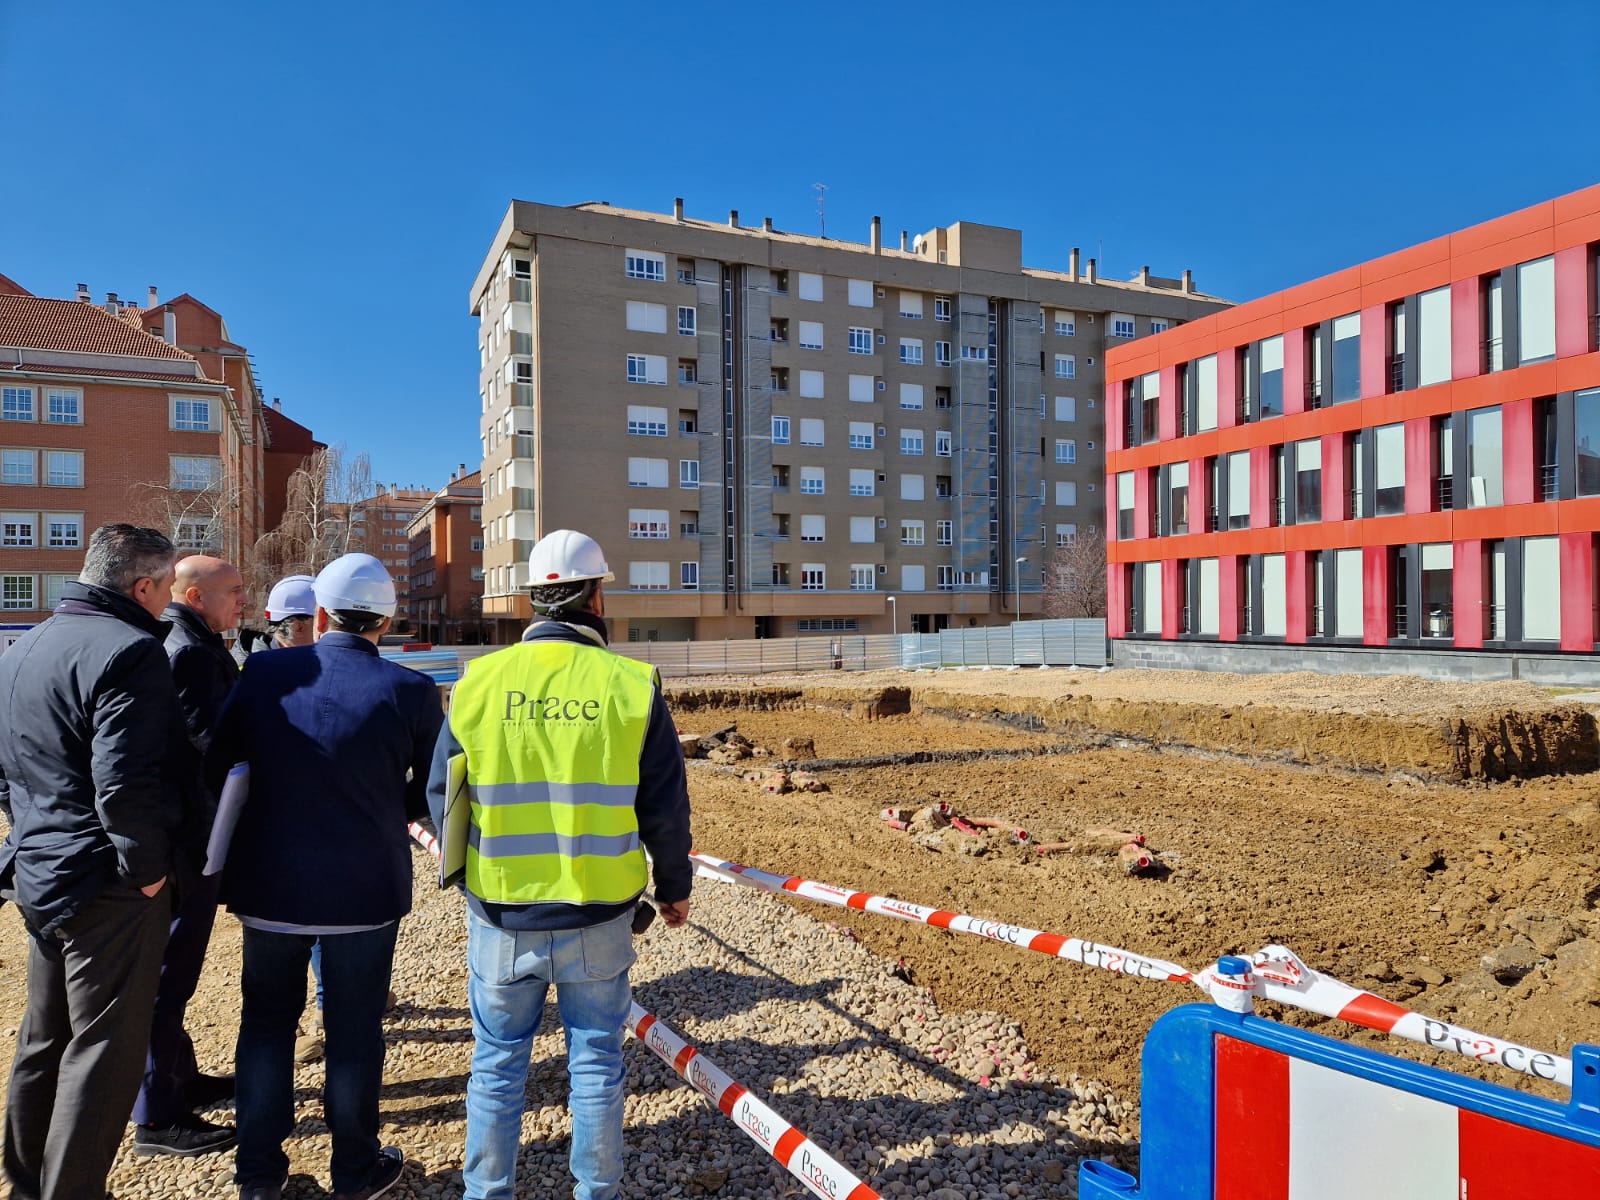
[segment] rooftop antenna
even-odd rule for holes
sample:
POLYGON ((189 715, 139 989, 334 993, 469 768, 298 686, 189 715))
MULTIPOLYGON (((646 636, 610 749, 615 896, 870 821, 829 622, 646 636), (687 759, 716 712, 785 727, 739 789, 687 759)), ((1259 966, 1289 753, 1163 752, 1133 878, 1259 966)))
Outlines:
POLYGON ((828 189, 828 185, 821 183, 816 183, 812 185, 817 194, 817 209, 819 220, 819 237, 825 237, 825 194, 828 189))

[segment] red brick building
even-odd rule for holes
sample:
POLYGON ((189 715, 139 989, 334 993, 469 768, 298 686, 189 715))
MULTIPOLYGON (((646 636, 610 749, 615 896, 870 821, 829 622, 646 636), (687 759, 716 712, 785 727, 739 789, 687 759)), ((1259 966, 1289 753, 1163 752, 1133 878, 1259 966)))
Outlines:
POLYGON ((476 643, 488 638, 481 611, 484 586, 481 472, 465 473, 464 463, 460 471, 417 512, 409 525, 409 609, 413 629, 421 639, 448 644, 476 643))
MULTIPOLYGON (((1597 535, 1600 531, 1600 356, 1597 352, 1599 185, 1109 350, 1106 400, 1109 635, 1116 640, 1175 643, 1162 661, 1184 662, 1182 642, 1254 644, 1256 657, 1288 661, 1281 648, 1386 648, 1389 654, 1435 650, 1593 654, 1600 636, 1597 535)), ((1248 658, 1189 648, 1216 665, 1249 666, 1248 658)))
POLYGON ((262 436, 260 405, 245 351, 229 342, 219 316, 188 297, 159 307, 152 288, 149 307, 138 309, 109 294, 104 304, 92 304, 83 285, 74 301, 38 297, 0 276, 0 622, 26 626, 41 620, 55 603, 62 584, 78 575, 89 531, 103 523, 125 519, 164 525, 184 549, 208 550, 236 559, 253 543, 261 527, 260 491, 262 436))
POLYGON ((276 528, 282 520, 286 508, 289 477, 320 450, 326 449, 326 444, 315 439, 309 429, 283 414, 280 401, 275 398, 270 406, 264 406, 265 448, 263 470, 263 531, 269 531, 276 528))

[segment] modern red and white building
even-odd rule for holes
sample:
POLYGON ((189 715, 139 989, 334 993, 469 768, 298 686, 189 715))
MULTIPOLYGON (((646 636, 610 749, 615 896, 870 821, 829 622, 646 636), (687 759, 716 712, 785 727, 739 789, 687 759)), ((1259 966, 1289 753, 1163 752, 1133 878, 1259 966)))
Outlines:
POLYGON ((1597 351, 1597 250, 1600 245, 1600 186, 1595 186, 1111 349, 1106 357, 1108 632, 1124 659, 1260 668, 1261 660, 1295 663, 1281 648, 1385 647, 1390 653, 1437 650, 1593 654, 1597 645, 1597 533, 1600 529, 1600 355, 1597 351), (1236 644, 1239 655, 1206 650, 1202 643, 1236 644))

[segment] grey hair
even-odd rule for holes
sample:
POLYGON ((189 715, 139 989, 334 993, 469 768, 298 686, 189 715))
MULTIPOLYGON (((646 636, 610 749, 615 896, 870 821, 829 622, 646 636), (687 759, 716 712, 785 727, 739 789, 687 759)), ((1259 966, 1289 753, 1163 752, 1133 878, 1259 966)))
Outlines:
POLYGON ((581 608, 594 592, 597 581, 590 579, 572 582, 538 585, 531 588, 531 603, 536 612, 555 613, 571 608, 581 608))
POLYGON ((110 523, 99 527, 92 532, 78 582, 102 587, 123 594, 131 594, 138 580, 148 578, 159 581, 171 571, 177 553, 172 541, 158 530, 125 523, 110 523))
POLYGON ((380 614, 359 610, 328 610, 329 624, 340 631, 361 634, 377 630, 387 618, 380 614))

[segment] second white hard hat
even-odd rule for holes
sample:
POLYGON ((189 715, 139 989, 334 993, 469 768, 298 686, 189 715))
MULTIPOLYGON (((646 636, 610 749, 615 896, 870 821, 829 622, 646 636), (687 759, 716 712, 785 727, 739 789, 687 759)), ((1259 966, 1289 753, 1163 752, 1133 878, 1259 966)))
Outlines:
POLYGON ((325 566, 314 580, 315 600, 321 608, 331 611, 362 611, 393 617, 397 607, 395 586, 389 572, 377 558, 362 552, 344 555, 325 566))
POLYGON ((278 581, 271 589, 265 609, 268 621, 276 622, 292 616, 313 616, 317 605, 314 590, 314 577, 307 575, 291 575, 278 581))
POLYGON ((530 553, 528 584, 533 587, 595 579, 611 581, 614 577, 597 542, 585 534, 569 529, 560 529, 547 534, 537 542, 530 553))

